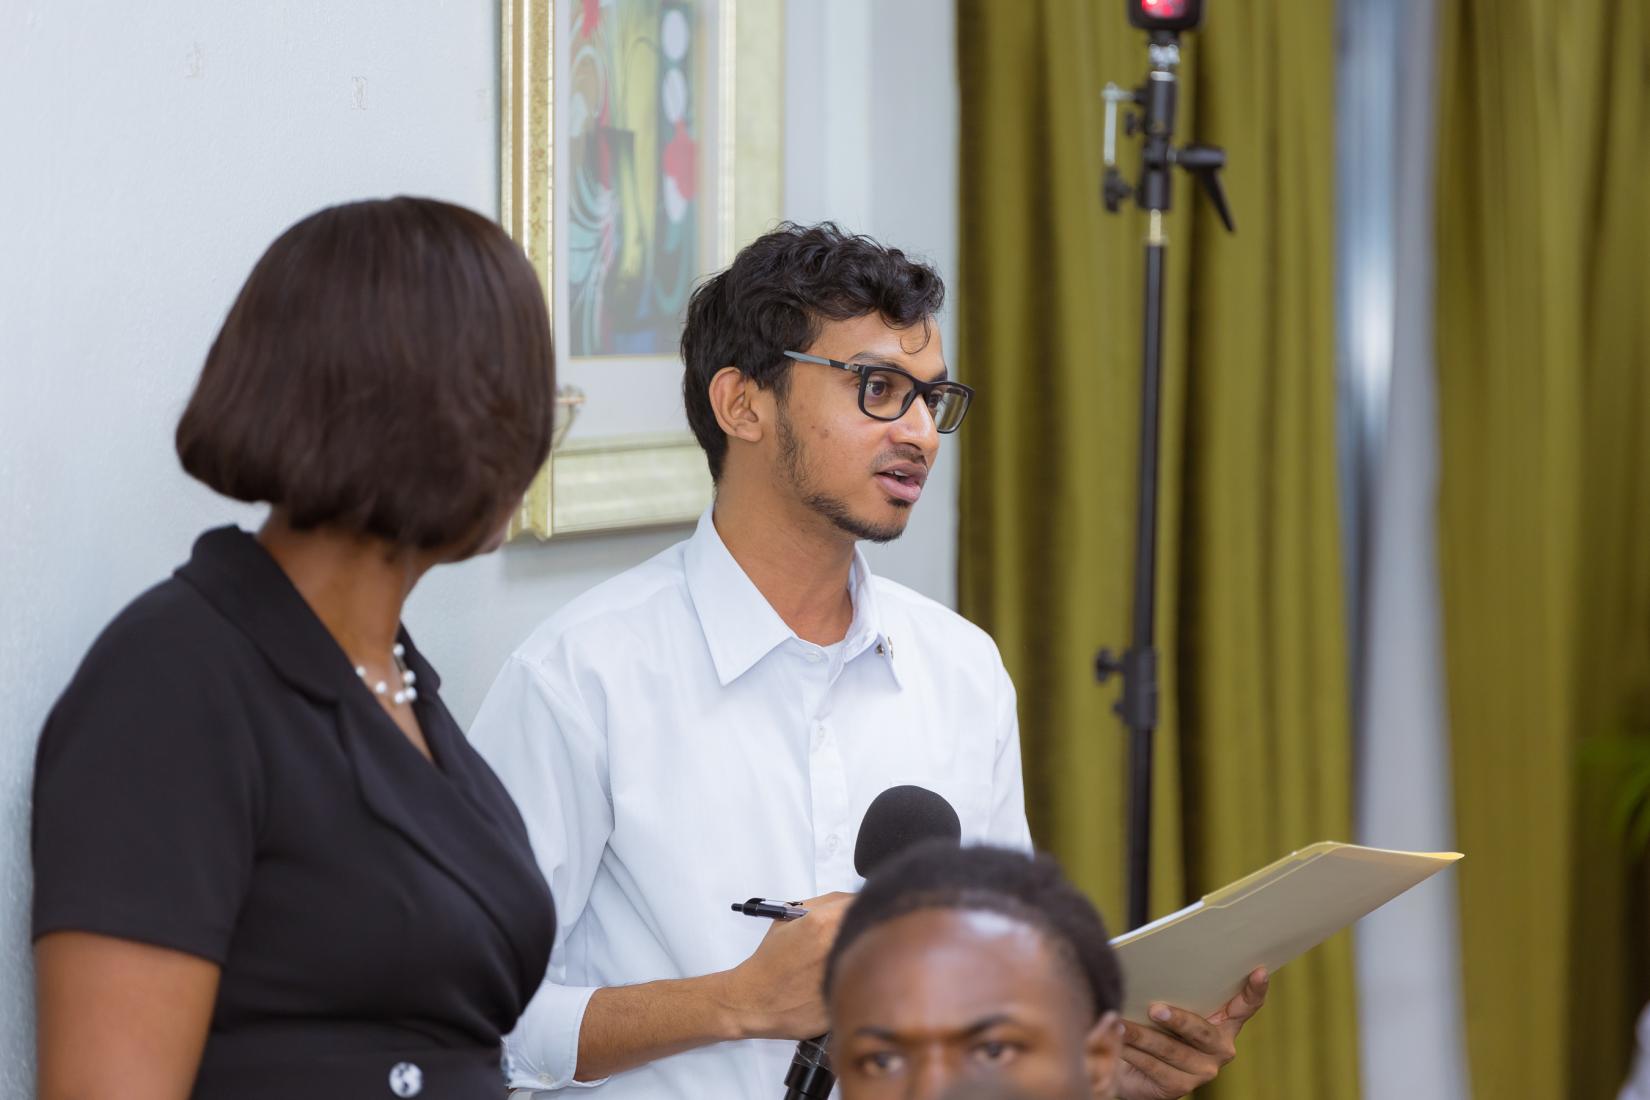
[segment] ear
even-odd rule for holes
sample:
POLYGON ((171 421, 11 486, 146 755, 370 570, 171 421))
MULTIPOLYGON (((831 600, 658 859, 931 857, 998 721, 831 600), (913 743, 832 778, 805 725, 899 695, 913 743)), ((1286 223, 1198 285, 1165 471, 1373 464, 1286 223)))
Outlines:
POLYGON ((708 389, 711 406, 720 428, 729 437, 756 444, 763 438, 765 409, 759 407, 762 397, 760 387, 735 367, 727 366, 718 371, 711 380, 708 389))
POLYGON ((1123 1028, 1118 1015, 1114 1010, 1103 1014, 1086 1036, 1084 1042, 1084 1055, 1093 1098, 1108 1100, 1116 1095, 1116 1083, 1123 1039, 1123 1028))

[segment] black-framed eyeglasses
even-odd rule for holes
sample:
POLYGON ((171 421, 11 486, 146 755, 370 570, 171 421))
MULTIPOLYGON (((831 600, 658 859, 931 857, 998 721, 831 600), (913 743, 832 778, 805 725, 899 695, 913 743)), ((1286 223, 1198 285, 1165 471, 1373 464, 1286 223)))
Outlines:
POLYGON ((961 383, 948 380, 927 382, 895 366, 850 363, 787 350, 783 354, 793 360, 829 366, 859 375, 858 399, 860 411, 872 419, 893 422, 903 417, 915 400, 921 396, 927 406, 938 433, 952 433, 959 427, 974 396, 973 389, 961 383))

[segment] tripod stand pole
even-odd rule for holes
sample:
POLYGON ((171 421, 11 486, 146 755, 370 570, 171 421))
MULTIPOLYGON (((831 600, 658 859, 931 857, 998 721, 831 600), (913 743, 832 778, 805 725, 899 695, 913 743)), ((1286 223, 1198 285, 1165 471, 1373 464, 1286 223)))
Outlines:
POLYGON ((1145 290, 1141 387, 1141 428, 1138 470, 1138 511, 1131 644, 1124 658, 1124 689, 1119 711, 1130 732, 1129 770, 1128 889, 1129 928, 1137 928, 1148 922, 1149 902, 1154 737, 1158 722, 1157 654, 1155 647, 1155 593, 1157 550, 1157 519, 1161 409, 1161 376, 1165 242, 1161 210, 1151 210, 1145 254, 1145 290))
MULTIPOLYGON (((1154 737, 1158 722, 1158 658, 1155 646, 1155 603, 1165 247, 1164 214, 1170 207, 1175 153, 1172 143, 1177 103, 1179 51, 1175 34, 1160 31, 1150 37, 1151 70, 1144 86, 1130 98, 1144 111, 1142 172, 1138 185, 1130 188, 1114 173, 1114 131, 1108 126, 1106 149, 1108 180, 1104 190, 1108 208, 1115 209, 1131 194, 1148 213, 1142 341, 1141 416, 1131 641, 1121 658, 1102 650, 1096 665, 1100 680, 1121 674, 1122 695, 1115 709, 1129 733, 1128 863, 1127 870, 1129 928, 1138 928, 1149 920, 1154 737)), ((1107 90, 1108 109, 1123 99, 1114 88, 1107 90)))

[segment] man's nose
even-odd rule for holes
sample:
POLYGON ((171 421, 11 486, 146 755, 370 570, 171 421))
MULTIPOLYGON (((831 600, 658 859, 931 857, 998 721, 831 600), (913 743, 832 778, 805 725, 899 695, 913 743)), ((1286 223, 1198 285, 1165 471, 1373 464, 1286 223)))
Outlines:
POLYGON ((960 1062, 943 1051, 927 1052, 921 1057, 915 1071, 909 1078, 904 1100, 940 1100, 962 1080, 962 1067, 960 1062))
POLYGON ((911 406, 893 425, 893 442, 915 446, 931 459, 939 444, 939 436, 933 415, 926 401, 919 399, 913 401, 911 406))

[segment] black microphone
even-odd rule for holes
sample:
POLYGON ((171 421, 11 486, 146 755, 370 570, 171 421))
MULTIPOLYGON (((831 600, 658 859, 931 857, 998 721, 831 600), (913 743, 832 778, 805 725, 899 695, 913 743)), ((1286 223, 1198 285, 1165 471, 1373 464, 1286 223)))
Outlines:
MULTIPOLYGON (((917 843, 929 840, 948 840, 960 844, 962 827, 955 809, 941 795, 920 786, 902 785, 886 789, 873 800, 862 821, 855 847, 854 864, 859 876, 868 878, 876 868, 917 843)), ((825 1100, 834 1087, 835 1077, 827 1053, 828 1035, 800 1041, 785 1080, 785 1100, 825 1100)))
POLYGON ((922 841, 944 839, 961 844, 961 826, 958 814, 944 797, 923 787, 912 785, 902 785, 887 789, 877 796, 867 809, 856 841, 854 864, 858 874, 865 879, 888 860, 922 841))

